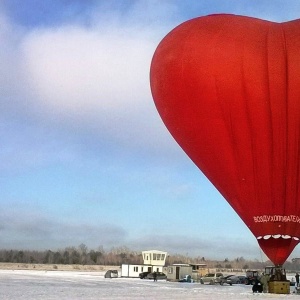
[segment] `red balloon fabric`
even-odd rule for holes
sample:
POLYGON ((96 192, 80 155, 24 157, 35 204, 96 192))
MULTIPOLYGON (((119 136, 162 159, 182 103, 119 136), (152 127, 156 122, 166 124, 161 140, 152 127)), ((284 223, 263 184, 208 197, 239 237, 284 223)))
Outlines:
POLYGON ((242 219, 257 239, 263 251, 275 265, 282 265, 299 242, 300 234, 300 70, 300 20, 278 23, 242 16, 221 14, 196 18, 183 23, 171 31, 159 44, 154 54, 151 66, 150 77, 152 94, 157 108, 167 128, 181 147, 220 192, 242 219))

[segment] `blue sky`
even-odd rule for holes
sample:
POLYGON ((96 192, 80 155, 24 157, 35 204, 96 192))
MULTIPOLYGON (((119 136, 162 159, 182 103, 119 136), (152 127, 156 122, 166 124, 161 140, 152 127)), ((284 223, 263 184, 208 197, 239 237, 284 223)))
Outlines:
MULTIPOLYGON (((227 203, 183 152, 171 137, 159 118, 151 96, 149 82, 149 69, 152 56, 158 43, 171 29, 190 18, 215 13, 231 13, 251 16, 279 22, 299 18, 300 1, 261 0, 257 1, 213 1, 201 0, 171 1, 141 0, 137 1, 55 0, 0 0, 0 75, 0 134, 1 138, 0 161, 0 248, 27 249, 58 249, 83 243, 93 250, 102 245, 106 249, 113 247, 126 246, 133 250, 157 249, 178 253, 217 259, 243 257, 247 259, 266 259, 260 250, 254 237, 227 203)), ((299 256, 300 252, 296 249, 291 257, 299 256)))

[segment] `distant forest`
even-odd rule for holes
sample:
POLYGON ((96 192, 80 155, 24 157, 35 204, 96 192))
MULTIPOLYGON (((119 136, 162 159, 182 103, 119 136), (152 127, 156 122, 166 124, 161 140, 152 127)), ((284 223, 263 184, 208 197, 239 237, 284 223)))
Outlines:
MULTIPOLYGON (((141 252, 133 251, 125 247, 121 247, 113 248, 108 251, 104 251, 103 247, 100 247, 96 250, 89 250, 85 244, 82 244, 77 247, 66 247, 65 249, 56 251, 48 250, 41 251, 31 250, 10 250, 4 249, 0 250, 0 262, 4 263, 19 263, 42 264, 66 264, 70 265, 74 264, 87 265, 96 265, 119 266, 122 264, 143 264, 143 261, 141 252)), ((167 258, 166 265, 170 265, 178 263, 206 264, 208 268, 241 270, 250 269, 262 269, 268 265, 273 265, 270 261, 247 260, 241 256, 232 260, 225 258, 222 260, 210 260, 203 257, 191 257, 178 254, 169 254, 167 258)), ((298 259, 286 262, 284 266, 287 270, 300 270, 300 263, 298 259)))

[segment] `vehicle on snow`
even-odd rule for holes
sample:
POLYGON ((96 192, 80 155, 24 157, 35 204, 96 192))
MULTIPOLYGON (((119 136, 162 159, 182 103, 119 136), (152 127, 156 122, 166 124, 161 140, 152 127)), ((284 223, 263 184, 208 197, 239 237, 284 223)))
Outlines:
POLYGON ((167 278, 166 274, 165 274, 161 272, 153 272, 151 273, 150 273, 144 278, 149 279, 154 279, 154 278, 156 275, 156 279, 159 280, 166 280, 167 278), (154 273, 155 273, 157 274, 155 275, 154 273))
POLYGON ((118 271, 116 270, 109 270, 105 273, 104 277, 107 278, 118 278, 118 271))
POLYGON ((246 278, 245 283, 246 285, 250 285, 251 283, 251 285, 255 284, 255 283, 259 278, 259 272, 256 270, 247 270, 246 273, 246 278))
POLYGON ((246 276, 245 278, 245 276, 233 275, 229 275, 224 277, 226 281, 226 283, 231 285, 234 284, 239 284, 243 283, 244 285, 245 281, 246 276))
POLYGON ((139 273, 139 278, 141 279, 145 279, 147 275, 151 273, 152 272, 149 271, 145 272, 139 273))
POLYGON ((221 284, 221 286, 224 282, 224 278, 222 273, 209 273, 200 278, 200 283, 203 284, 221 284))

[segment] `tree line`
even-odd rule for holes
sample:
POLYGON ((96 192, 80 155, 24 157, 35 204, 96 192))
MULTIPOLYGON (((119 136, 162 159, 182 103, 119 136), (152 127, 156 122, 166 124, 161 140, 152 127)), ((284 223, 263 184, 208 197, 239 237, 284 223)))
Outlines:
MULTIPOLYGON (((102 246, 95 250, 90 250, 85 244, 81 244, 77 247, 68 247, 56 251, 48 250, 39 251, 35 250, 14 250, 0 249, 0 262, 5 263, 19 263, 42 264, 91 265, 104 265, 119 266, 122 264, 143 264, 142 252, 138 251, 133 251, 125 247, 112 248, 106 252, 102 246)), ((269 261, 247 260, 243 257, 239 257, 231 260, 227 258, 219 261, 207 259, 204 257, 189 257, 188 255, 174 254, 169 254, 166 261, 166 265, 191 263, 192 264, 204 264, 209 268, 244 270, 249 269, 264 269, 265 266, 273 264, 269 261)), ((300 270, 300 261, 287 261, 284 266, 288 270, 300 270)))
POLYGON ((130 250, 124 247, 114 248, 108 251, 104 251, 103 247, 100 247, 96 250, 89 250, 86 245, 82 244, 77 247, 68 247, 54 251, 50 250, 39 251, 35 250, 10 250, 4 249, 0 250, 0 262, 13 263, 47 264, 63 264, 98 265, 121 265, 122 263, 137 264, 143 263, 141 254, 130 250))

